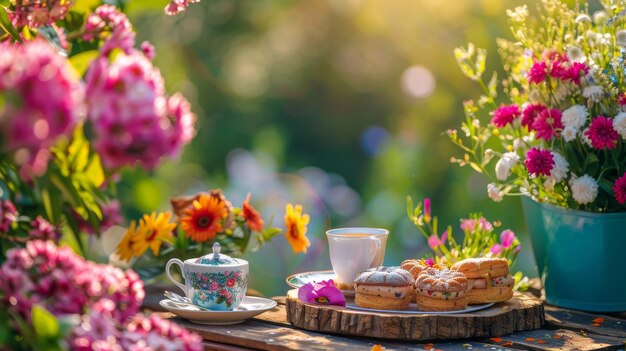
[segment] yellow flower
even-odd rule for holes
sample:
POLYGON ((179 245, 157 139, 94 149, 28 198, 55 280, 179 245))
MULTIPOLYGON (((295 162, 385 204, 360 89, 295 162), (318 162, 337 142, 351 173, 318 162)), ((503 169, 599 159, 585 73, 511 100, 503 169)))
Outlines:
POLYGON ((149 248, 151 249, 153 254, 157 256, 163 242, 171 243, 173 240, 173 234, 172 232, 176 226, 175 222, 170 224, 171 212, 160 213, 158 215, 154 212, 150 215, 145 214, 139 222, 135 239, 132 244, 132 248, 135 256, 140 256, 149 248))
POLYGON ((296 254, 300 252, 306 253, 307 249, 310 245, 310 241, 306 236, 307 228, 310 218, 308 214, 302 214, 302 205, 296 205, 295 207, 291 204, 287 204, 285 216, 284 218, 286 227, 286 232, 285 234, 288 241, 296 254))
POLYGON ((135 252, 133 249, 133 243, 137 234, 136 227, 136 221, 131 221, 130 225, 121 241, 118 244, 116 252, 120 259, 124 260, 128 262, 135 256, 135 252))

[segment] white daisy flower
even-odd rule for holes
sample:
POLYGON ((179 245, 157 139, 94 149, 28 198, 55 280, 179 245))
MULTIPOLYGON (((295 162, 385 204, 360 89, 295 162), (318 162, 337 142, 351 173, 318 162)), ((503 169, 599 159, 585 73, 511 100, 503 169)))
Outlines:
POLYGON ((577 131, 584 126, 586 122, 589 115, 588 111, 586 107, 581 105, 574 105, 563 111, 562 117, 562 123, 565 128, 571 127, 577 131))
POLYGON ((553 179, 555 183, 557 183, 563 180, 567 177, 567 173, 569 172, 569 164, 562 155, 556 152, 552 152, 554 163, 553 169, 551 171, 549 178, 553 179))
POLYGON ((593 102, 599 102, 603 96, 604 92, 601 86, 595 85, 590 85, 592 86, 585 87, 583 90, 583 97, 587 98, 593 102))
POLYGON ((496 202, 500 202, 503 200, 504 194, 494 183, 489 183, 487 187, 487 190, 489 198, 496 202))
POLYGON ((567 50, 567 55, 570 59, 574 61, 583 62, 585 58, 582 51, 579 46, 571 45, 567 50))
POLYGON ((571 191, 572 191, 572 196, 577 203, 582 204, 588 204, 594 201, 598 194, 598 185, 595 179, 590 176, 586 174, 578 178, 572 177, 569 182, 571 191))
POLYGON ((575 140, 577 136, 578 131, 572 127, 565 127, 562 132, 561 134, 566 142, 569 142, 575 140))
POLYGON ((497 180, 504 181, 509 177, 511 173, 510 171, 513 166, 519 161, 519 157, 516 152, 506 152, 496 164, 495 168, 497 180))
POLYGON ((613 121, 613 128, 619 133, 622 138, 626 139, 626 114, 625 112, 621 112, 616 116, 615 117, 613 121))

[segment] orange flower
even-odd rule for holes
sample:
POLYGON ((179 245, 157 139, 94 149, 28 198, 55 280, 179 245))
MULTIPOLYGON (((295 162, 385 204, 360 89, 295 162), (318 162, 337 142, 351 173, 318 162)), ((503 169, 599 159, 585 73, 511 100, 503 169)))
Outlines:
POLYGON ((242 214, 245 219, 248 226, 252 231, 261 232, 263 231, 264 221, 258 212, 249 204, 251 196, 250 192, 246 198, 247 199, 243 202, 242 209, 242 214))
POLYGON ((384 350, 382 346, 378 344, 376 344, 372 347, 371 351, 382 351, 384 350))
POLYGON ((192 206, 185 210, 184 215, 180 220, 180 224, 186 235, 195 241, 202 242, 213 239, 217 234, 223 230, 222 221, 228 214, 228 210, 224 202, 217 197, 205 194, 201 194, 196 201, 194 200, 192 206))
POLYGON ((307 249, 310 245, 310 241, 306 236, 307 226, 309 222, 310 218, 308 214, 302 214, 302 205, 296 205, 295 207, 291 204, 287 204, 284 220, 285 220, 286 232, 285 234, 288 241, 296 254, 300 252, 306 253, 307 249))

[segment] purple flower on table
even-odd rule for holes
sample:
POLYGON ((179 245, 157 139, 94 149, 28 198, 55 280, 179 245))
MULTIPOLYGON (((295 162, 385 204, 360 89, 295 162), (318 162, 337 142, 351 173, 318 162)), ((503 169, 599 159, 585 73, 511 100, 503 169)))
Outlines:
POLYGON ((515 241, 515 233, 512 231, 507 229, 502 232, 500 238, 501 244, 504 248, 508 248, 512 246, 514 239, 515 241))
POLYGON ((322 281, 318 283, 308 283, 299 288, 298 293, 299 300, 305 303, 314 303, 321 304, 345 306, 346 302, 344 297, 340 290, 335 286, 333 280, 329 280, 325 281, 322 281))

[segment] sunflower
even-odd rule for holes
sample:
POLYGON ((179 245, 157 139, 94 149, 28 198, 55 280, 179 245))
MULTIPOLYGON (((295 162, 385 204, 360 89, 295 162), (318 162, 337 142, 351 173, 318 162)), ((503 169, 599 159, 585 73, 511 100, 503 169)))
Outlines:
POLYGON ((247 225, 252 231, 261 232, 263 231, 264 221, 258 212, 251 206, 249 202, 250 202, 251 194, 249 193, 246 199, 243 203, 242 208, 242 213, 247 225))
POLYGON ((202 194, 193 203, 189 208, 185 210, 184 215, 180 220, 180 224, 186 235, 196 242, 202 242, 213 239, 217 234, 223 230, 222 221, 228 214, 228 209, 225 201, 221 201, 218 197, 202 194))
POLYGON ((143 218, 140 220, 135 239, 132 245, 134 251, 140 252, 138 256, 144 253, 149 247, 153 253, 156 257, 159 253, 162 242, 166 242, 171 243, 173 240, 173 234, 172 232, 177 225, 174 223, 170 223, 171 213, 167 212, 157 214, 154 212, 150 215, 144 214, 143 218))
POLYGON ((285 220, 286 232, 285 234, 288 241, 296 254, 300 252, 306 253, 307 249, 310 245, 310 241, 306 236, 307 226, 309 222, 310 218, 308 214, 302 214, 302 205, 296 205, 295 207, 291 204, 287 204, 284 220, 285 220))
POLYGON ((122 260, 129 261, 135 256, 138 256, 142 253, 136 254, 136 250, 133 250, 133 244, 137 235, 136 221, 131 221, 130 225, 127 230, 125 234, 117 246, 116 253, 122 260))

